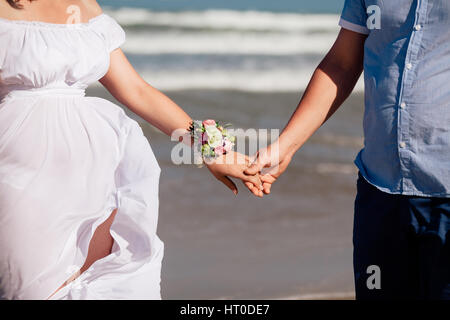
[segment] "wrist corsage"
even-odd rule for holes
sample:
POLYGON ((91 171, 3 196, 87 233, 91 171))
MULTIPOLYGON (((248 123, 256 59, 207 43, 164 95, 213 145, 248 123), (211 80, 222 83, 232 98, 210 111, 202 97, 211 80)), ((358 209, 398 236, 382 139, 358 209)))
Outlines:
POLYGON ((203 121, 193 121, 189 129, 190 134, 194 141, 194 148, 195 154, 199 155, 202 159, 201 163, 218 157, 224 155, 233 149, 235 142, 235 136, 231 135, 228 130, 229 124, 223 125, 213 120, 207 120, 203 121))

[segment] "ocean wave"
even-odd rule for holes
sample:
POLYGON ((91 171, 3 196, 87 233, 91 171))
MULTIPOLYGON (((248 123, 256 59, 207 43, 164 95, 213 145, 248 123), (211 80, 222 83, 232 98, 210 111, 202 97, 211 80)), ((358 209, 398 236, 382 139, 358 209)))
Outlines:
POLYGON ((128 8, 124 7, 116 10, 107 10, 108 14, 114 17, 122 26, 127 27, 138 25, 151 26, 205 29, 235 30, 246 31, 278 31, 295 33, 302 32, 333 32, 337 27, 339 16, 331 14, 306 14, 284 13, 275 13, 255 11, 210 10, 198 11, 162 12, 139 8, 128 8))
POLYGON ((296 70, 309 69, 313 66, 318 65, 323 57, 321 54, 283 55, 273 55, 229 54, 156 54, 152 55, 146 54, 133 54, 128 52, 127 57, 132 61, 134 66, 152 73, 158 71, 196 70, 200 71, 217 70, 222 70, 226 72, 233 70, 241 71, 248 70, 296 70))
MULTIPOLYGON (((254 92, 296 92, 306 89, 314 69, 310 68, 302 70, 264 70, 228 71, 222 70, 202 71, 198 70, 192 71, 151 72, 145 71, 140 73, 146 81, 160 90, 208 89, 235 90, 254 92)), ((354 91, 363 91, 363 86, 360 81, 354 91)))
POLYGON ((163 54, 174 53, 197 54, 251 54, 282 55, 305 54, 324 54, 332 46, 337 34, 337 30, 335 34, 321 34, 313 37, 309 36, 294 34, 289 34, 275 35, 270 33, 258 35, 250 33, 222 32, 213 36, 206 34, 190 32, 179 33, 173 32, 148 32, 128 33, 126 42, 123 47, 126 52, 138 54, 163 54))
MULTIPOLYGON (((157 88, 164 91, 171 91, 193 89, 234 90, 254 92, 298 92, 304 90, 307 86, 314 71, 316 64, 312 64, 300 66, 296 65, 290 68, 286 66, 278 67, 273 66, 265 68, 257 63, 254 66, 249 63, 241 68, 229 67, 225 64, 222 67, 218 66, 212 66, 201 68, 197 64, 192 66, 185 62, 180 62, 180 65, 172 65, 168 62, 161 65, 146 65, 142 63, 135 63, 135 67, 138 72, 148 83, 157 88)), ((363 91, 363 81, 360 79, 355 88, 358 93, 363 91)), ((354 146, 360 141, 340 142, 346 145, 350 144, 354 146)), ((207 60, 205 60, 205 67, 207 64, 207 60)))
POLYGON ((232 90, 255 91, 295 91, 306 87, 307 84, 305 80, 310 77, 311 73, 305 70, 301 71, 277 70, 263 71, 265 70, 228 71, 220 70, 204 71, 196 70, 198 71, 176 72, 143 73, 144 79, 158 88, 166 90, 195 89, 217 89, 232 90))
MULTIPOLYGON (((107 8, 106 12, 117 20, 126 30, 127 38, 122 48, 138 71, 149 83, 162 90, 201 89, 215 89, 253 91, 297 91, 305 89, 316 66, 332 45, 339 31, 337 15, 328 15, 219 10, 166 12, 161 12, 135 8, 121 8, 112 10, 107 8)), ((356 88, 362 90, 361 83, 356 88)))
POLYGON ((106 11, 112 16, 127 30, 127 41, 123 48, 130 53, 149 54, 183 53, 196 54, 202 53, 219 54, 233 53, 238 54, 250 54, 287 55, 309 53, 324 53, 333 43, 339 30, 337 15, 318 15, 277 13, 246 11, 213 10, 205 11, 159 12, 144 9, 126 8, 106 11))

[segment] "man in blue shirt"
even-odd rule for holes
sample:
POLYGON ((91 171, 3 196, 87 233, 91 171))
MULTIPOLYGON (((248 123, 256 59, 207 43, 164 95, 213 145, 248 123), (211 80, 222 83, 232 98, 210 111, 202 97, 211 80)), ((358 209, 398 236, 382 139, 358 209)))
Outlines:
POLYGON ((259 151, 257 161, 248 171, 250 175, 269 167, 264 177, 264 192, 268 195, 272 184, 287 167, 292 156, 323 123, 337 110, 352 91, 363 70, 365 83, 364 147, 354 161, 359 170, 353 235, 356 299, 450 299, 450 28, 450 0, 346 0, 340 21, 341 31, 334 45, 316 70, 298 107, 276 144, 259 151))

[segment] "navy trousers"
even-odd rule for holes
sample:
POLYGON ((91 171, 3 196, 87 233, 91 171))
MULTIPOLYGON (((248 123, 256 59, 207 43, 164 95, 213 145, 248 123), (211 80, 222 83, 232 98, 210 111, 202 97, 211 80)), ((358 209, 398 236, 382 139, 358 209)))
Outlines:
POLYGON ((357 194, 355 202, 354 230, 353 234, 354 254, 353 253, 356 297, 359 300, 391 300, 395 299, 450 300, 450 198, 430 198, 389 194, 381 191, 367 182, 360 174, 357 184, 357 194))

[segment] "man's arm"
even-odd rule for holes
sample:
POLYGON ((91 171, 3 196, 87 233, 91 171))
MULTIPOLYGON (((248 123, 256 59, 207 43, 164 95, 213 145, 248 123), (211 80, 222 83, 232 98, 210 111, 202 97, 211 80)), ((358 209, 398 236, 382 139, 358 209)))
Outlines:
POLYGON ((353 90, 362 72, 363 68, 364 43, 367 36, 344 29, 341 29, 339 36, 331 49, 315 71, 311 80, 296 110, 281 135, 280 140, 280 151, 293 154, 311 137, 313 133, 331 117, 348 97, 353 90))
POLYGON ((295 152, 331 117, 347 98, 354 88, 363 70, 364 43, 367 36, 344 29, 341 29, 336 41, 328 53, 316 69, 304 94, 296 110, 280 136, 277 150, 272 146, 259 152, 257 161, 247 170, 247 174, 254 174, 268 167, 273 167, 266 176, 265 192, 269 194, 271 185, 286 168, 295 152))

